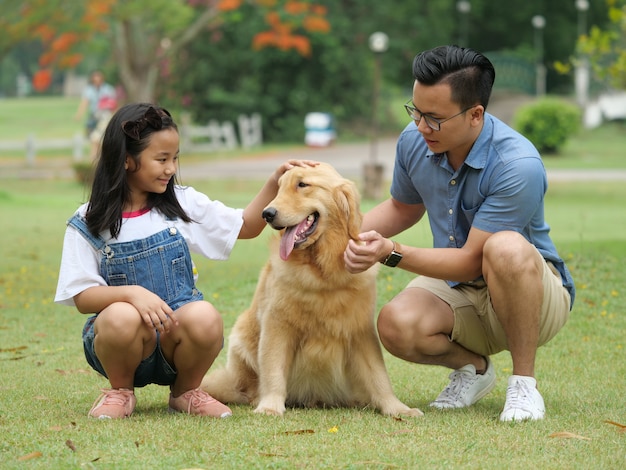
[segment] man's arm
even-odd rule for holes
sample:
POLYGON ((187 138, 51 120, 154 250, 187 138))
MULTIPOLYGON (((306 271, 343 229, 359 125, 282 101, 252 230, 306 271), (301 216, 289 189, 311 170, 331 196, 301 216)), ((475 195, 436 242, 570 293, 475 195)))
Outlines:
MULTIPOLYGON (((491 233, 472 228, 469 233, 468 238, 464 246, 459 248, 419 248, 402 245, 398 248, 402 253, 403 257, 399 265, 402 269, 433 278, 462 282, 472 281, 482 275, 482 260, 484 244, 491 235, 491 233)), ((393 247, 391 241, 385 241, 384 246, 390 252, 393 247)))
POLYGON ((425 213, 425 207, 421 204, 405 204, 391 198, 379 204, 364 215, 361 231, 363 232, 372 230, 376 231, 385 237, 390 237, 402 232, 413 226, 422 218, 425 213))
MULTIPOLYGON (((387 257, 394 247, 392 242, 389 238, 411 227, 423 217, 425 210, 423 205, 408 205, 392 199, 383 202, 365 214, 359 242, 350 241, 344 256, 346 267, 350 272, 360 272, 387 257)), ((456 281, 471 281, 482 275, 482 254, 484 244, 492 233, 472 228, 464 246, 460 248, 420 248, 400 244, 397 249, 402 253, 403 257, 398 266, 404 270, 431 277, 456 281)))

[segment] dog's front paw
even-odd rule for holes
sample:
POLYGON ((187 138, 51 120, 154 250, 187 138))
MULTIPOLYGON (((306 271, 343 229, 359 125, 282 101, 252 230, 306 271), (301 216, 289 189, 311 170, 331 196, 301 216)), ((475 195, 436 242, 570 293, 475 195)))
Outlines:
POLYGON ((424 414, 420 409, 416 408, 408 408, 405 410, 400 412, 399 414, 403 416, 414 417, 420 417, 424 415, 424 414))
POLYGON ((277 416, 282 416, 286 410, 284 400, 277 399, 273 400, 271 399, 265 398, 260 401, 258 405, 254 411, 256 413, 277 416))
POLYGON ((255 413, 268 415, 273 416, 281 416, 284 414, 284 410, 282 411, 274 409, 271 409, 263 407, 257 407, 254 411, 255 413))
POLYGON ((420 417, 424 415, 424 414, 420 409, 416 408, 410 408, 402 403, 402 406, 385 408, 381 410, 382 414, 390 416, 394 416, 396 417, 400 416, 415 417, 420 417))

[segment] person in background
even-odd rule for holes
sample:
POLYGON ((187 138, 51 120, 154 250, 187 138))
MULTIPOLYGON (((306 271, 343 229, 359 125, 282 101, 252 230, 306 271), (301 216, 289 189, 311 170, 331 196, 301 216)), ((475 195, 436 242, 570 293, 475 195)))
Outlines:
POLYGON ((132 415, 137 401, 133 389, 153 383, 170 386, 169 410, 197 415, 223 418, 231 415, 231 410, 199 388, 202 380, 223 346, 223 322, 218 311, 197 288, 190 251, 215 260, 227 259, 237 239, 248 239, 258 236, 266 225, 261 215, 263 209, 276 195, 280 176, 295 166, 315 166, 316 162, 305 160, 290 160, 280 165, 245 209, 230 208, 189 187, 176 185, 179 151, 179 133, 170 113, 163 108, 145 103, 125 105, 113 115, 105 131, 89 201, 81 206, 69 220, 65 235, 55 302, 77 308, 81 313, 90 314, 83 328, 83 344, 86 358, 91 367, 108 379, 110 385, 93 404, 88 416, 96 418, 123 418, 132 415))
POLYGON ((99 70, 95 70, 90 75, 90 82, 84 90, 75 117, 78 120, 85 118, 85 135, 89 139, 91 146, 91 157, 95 159, 102 136, 108 122, 117 107, 117 93, 114 87, 106 82, 103 72, 99 70))
POLYGON ((361 272, 379 261, 390 267, 395 266, 420 275, 379 311, 378 327, 381 342, 390 353, 410 362, 443 366, 453 370, 449 384, 431 404, 435 409, 467 408, 489 393, 495 387, 496 375, 490 356, 502 350, 510 351, 514 372, 509 378, 501 421, 537 420, 544 418, 545 406, 535 378, 536 349, 554 337, 567 320, 575 297, 574 281, 549 236, 549 227, 544 218, 544 198, 547 188, 547 179, 540 155, 532 143, 486 111, 495 77, 494 67, 484 55, 468 48, 443 46, 417 54, 413 62, 413 97, 405 106, 412 121, 399 136, 390 197, 365 214, 359 241, 350 240, 345 253, 346 268, 351 272, 361 272), (427 214, 434 242, 433 248, 421 248, 398 243, 389 239, 419 222, 427 214))

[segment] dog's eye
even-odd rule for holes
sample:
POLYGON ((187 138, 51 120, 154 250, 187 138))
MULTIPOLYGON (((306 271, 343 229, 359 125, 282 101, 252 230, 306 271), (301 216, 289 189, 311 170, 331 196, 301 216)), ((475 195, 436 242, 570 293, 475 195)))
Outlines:
POLYGON ((301 181, 298 183, 298 187, 302 188, 307 187, 310 185, 302 181, 301 181))

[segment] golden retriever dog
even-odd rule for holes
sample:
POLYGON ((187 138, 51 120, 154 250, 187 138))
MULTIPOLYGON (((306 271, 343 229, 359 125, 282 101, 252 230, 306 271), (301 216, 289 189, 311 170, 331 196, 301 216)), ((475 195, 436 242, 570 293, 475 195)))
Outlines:
POLYGON ((376 267, 360 274, 351 274, 345 269, 343 254, 349 238, 357 239, 362 219, 359 208, 360 198, 354 183, 341 177, 328 163, 312 167, 295 167, 281 176, 277 197, 262 211, 266 222, 281 234, 272 241, 270 258, 262 270, 251 306, 239 316, 230 334, 226 367, 208 373, 201 387, 221 402, 254 405, 254 412, 282 416, 287 406, 320 407, 374 407, 385 415, 422 416, 421 410, 407 407, 395 396, 385 367, 381 348, 375 327, 376 267))

